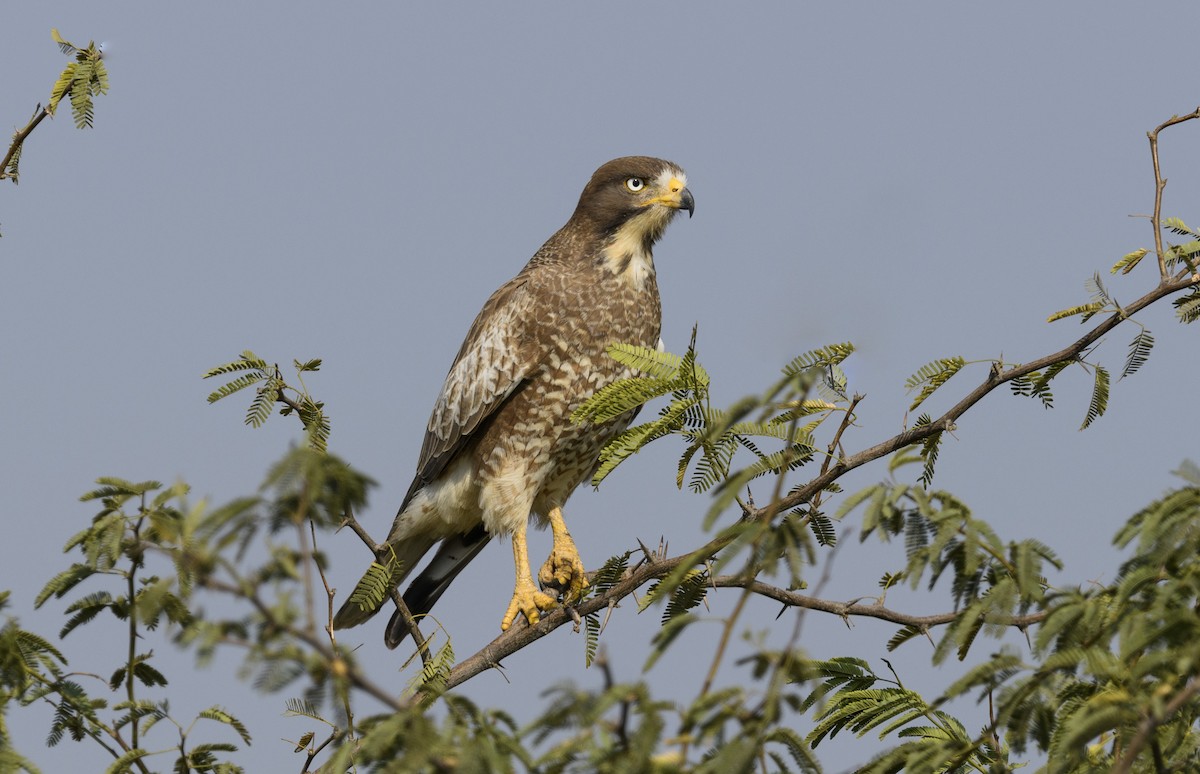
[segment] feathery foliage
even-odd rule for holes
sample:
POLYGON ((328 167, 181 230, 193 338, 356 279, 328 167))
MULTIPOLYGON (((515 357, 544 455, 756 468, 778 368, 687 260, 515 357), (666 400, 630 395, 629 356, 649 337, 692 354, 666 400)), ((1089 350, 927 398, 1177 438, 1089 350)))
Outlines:
POLYGON ((920 387, 921 391, 910 406, 908 411, 914 411, 940 387, 961 370, 966 363, 962 357, 957 356, 950 358, 938 359, 923 366, 905 381, 905 387, 909 392, 920 387))
POLYGON ((64 54, 74 56, 75 60, 67 65, 52 88, 50 99, 46 106, 47 113, 53 115, 62 99, 68 96, 71 103, 74 121, 77 128, 93 127, 94 120, 94 109, 93 98, 108 92, 109 84, 107 71, 102 59, 102 54, 94 42, 90 42, 85 48, 78 48, 61 37, 57 29, 52 29, 52 37, 64 54))
POLYGON ((1149 330, 1142 328, 1130 344, 1124 367, 1121 374, 1121 379, 1136 373, 1147 361, 1154 344, 1154 339, 1149 330))
POLYGON ((283 416, 294 414, 299 418, 305 430, 309 446, 320 453, 326 450, 331 429, 330 421, 324 410, 324 403, 314 399, 304 385, 303 373, 319 371, 321 360, 292 361, 300 388, 293 388, 286 383, 277 364, 270 364, 247 349, 237 360, 209 369, 204 375, 205 379, 237 373, 241 374, 212 392, 208 397, 208 403, 214 403, 252 386, 259 385, 247 411, 245 423, 253 427, 260 427, 267 421, 276 403, 282 403, 279 413, 283 416))
POLYGON ((1110 271, 1111 274, 1129 274, 1149 252, 1146 248, 1140 248, 1129 253, 1124 256, 1114 264, 1110 271))
MULTIPOLYGON (((589 586, 589 594, 593 596, 604 594, 621 580, 628 568, 628 562, 633 551, 627 551, 609 558, 594 575, 589 586)), ((599 648, 599 639, 607 619, 601 620, 599 611, 587 614, 584 618, 585 642, 585 666, 590 667, 594 662, 599 648)))

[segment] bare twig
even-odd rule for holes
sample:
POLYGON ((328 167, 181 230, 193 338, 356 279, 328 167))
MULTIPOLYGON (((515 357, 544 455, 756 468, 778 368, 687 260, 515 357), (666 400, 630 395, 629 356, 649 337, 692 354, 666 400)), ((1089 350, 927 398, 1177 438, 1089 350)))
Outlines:
MULTIPOLYGON (((862 604, 858 602, 838 602, 805 595, 741 576, 730 575, 713 578, 714 585, 721 587, 739 587, 789 606, 833 614, 841 618, 864 617, 874 618, 904 626, 911 626, 922 631, 951 623, 961 616, 960 611, 920 616, 908 614, 890 609, 880 604, 862 604)), ((1040 622, 1045 618, 1046 612, 1038 612, 1020 616, 1005 617, 997 619, 987 618, 987 623, 1004 625, 1022 629, 1040 622)))
POLYGON ((428 643, 428 639, 420 632, 417 621, 409 609, 398 588, 391 588, 390 596, 397 610, 409 631, 411 636, 415 643, 423 665, 427 665, 432 656, 428 643))
POLYGON ((1153 170, 1155 178, 1155 198, 1153 214, 1151 220, 1154 233, 1155 246, 1161 281, 1166 283, 1169 279, 1162 239, 1161 214, 1162 196, 1167 180, 1161 175, 1158 146, 1158 136, 1161 131, 1168 127, 1194 119, 1200 118, 1200 107, 1191 113, 1184 116, 1174 116, 1157 127, 1147 134, 1151 148, 1153 170))
POLYGON ((302 769, 305 774, 310 771, 310 767, 315 759, 320 753, 326 747, 341 735, 341 731, 335 728, 331 733, 329 737, 307 753, 306 760, 302 769))
POLYGON ((347 507, 343 515, 343 519, 339 528, 347 527, 352 530, 377 558, 386 558, 385 545, 377 544, 363 526, 356 519, 349 507, 347 507))
MULTIPOLYGON (((333 624, 334 613, 333 606, 336 590, 331 587, 320 564, 317 560, 317 541, 315 524, 310 518, 309 523, 312 545, 312 553, 309 559, 315 565, 326 594, 326 621, 324 629, 329 639, 332 652, 338 653, 335 630, 333 624)), ((350 694, 344 683, 347 676, 347 665, 344 659, 337 657, 331 662, 331 671, 336 680, 335 691, 342 702, 347 724, 347 731, 352 737, 354 734, 354 717, 350 702, 350 694)), ((326 745, 331 740, 326 740, 326 745)))

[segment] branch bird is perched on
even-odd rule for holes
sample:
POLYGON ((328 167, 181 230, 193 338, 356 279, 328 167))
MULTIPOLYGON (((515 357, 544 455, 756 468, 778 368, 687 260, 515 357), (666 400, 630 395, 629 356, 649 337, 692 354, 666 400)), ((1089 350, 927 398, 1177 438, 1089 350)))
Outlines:
MULTIPOLYGON (((599 167, 585 187, 571 219, 538 250, 522 271, 490 296, 473 323, 455 359, 429 419, 416 474, 392 526, 381 561, 393 554, 399 562, 398 583, 436 543, 441 543, 432 561, 409 586, 403 598, 413 616, 426 615, 451 582, 494 536, 511 535, 516 575, 514 593, 500 627, 506 631, 520 613, 532 624, 562 596, 567 604, 578 600, 588 584, 581 559, 564 522, 561 509, 571 494, 595 469, 601 448, 631 422, 636 411, 602 424, 572 424, 571 413, 601 387, 635 374, 606 354, 611 343, 629 343, 653 348, 660 344, 661 310, 651 249, 679 210, 695 210, 683 170, 665 160, 636 156, 616 159, 599 167), (533 584, 526 544, 526 530, 531 516, 553 532, 553 550, 538 574, 544 591, 533 584)), ((381 604, 362 603, 363 594, 357 594, 338 611, 333 626, 341 629, 361 624, 377 612, 381 604)), ((388 624, 384 642, 394 649, 410 632, 398 610, 388 624)))

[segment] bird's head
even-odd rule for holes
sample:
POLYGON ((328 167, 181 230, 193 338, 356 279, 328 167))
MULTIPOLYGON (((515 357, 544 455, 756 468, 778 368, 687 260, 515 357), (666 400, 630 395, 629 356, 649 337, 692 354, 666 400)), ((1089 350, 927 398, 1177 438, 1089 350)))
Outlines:
POLYGON ((583 191, 572 220, 589 226, 609 238, 648 248, 660 238, 667 225, 680 210, 686 210, 690 217, 694 210, 694 198, 686 186, 687 180, 684 170, 669 161, 645 156, 631 156, 611 160, 597 169, 583 191))

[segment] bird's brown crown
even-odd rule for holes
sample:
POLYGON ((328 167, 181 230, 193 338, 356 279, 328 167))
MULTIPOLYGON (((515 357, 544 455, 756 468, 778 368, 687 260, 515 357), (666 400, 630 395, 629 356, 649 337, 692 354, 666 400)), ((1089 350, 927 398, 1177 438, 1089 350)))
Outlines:
POLYGON ((686 186, 686 175, 680 167, 668 161, 647 156, 628 156, 609 161, 597 169, 584 189, 571 220, 581 226, 594 229, 606 235, 612 235, 625 224, 636 221, 636 231, 651 243, 658 239, 669 222, 680 209, 686 209, 690 215, 694 208, 694 201, 686 186))

